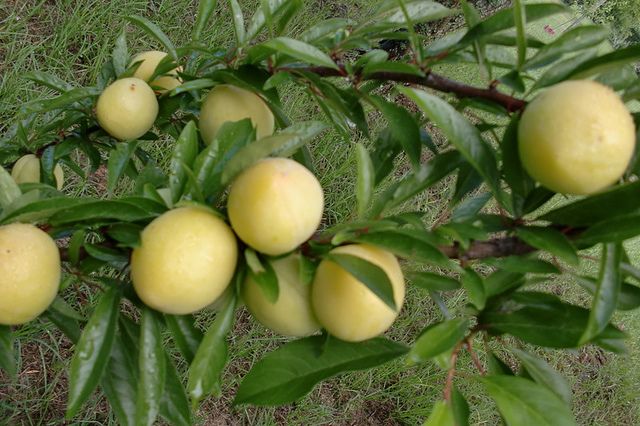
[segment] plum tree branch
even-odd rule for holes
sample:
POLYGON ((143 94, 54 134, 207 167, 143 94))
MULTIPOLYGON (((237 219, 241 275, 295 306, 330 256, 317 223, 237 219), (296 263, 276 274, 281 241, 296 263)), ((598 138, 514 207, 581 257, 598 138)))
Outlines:
MULTIPOLYGON (((437 91, 454 94, 459 98, 474 98, 487 100, 498 104, 502 106, 509 112, 514 112, 523 110, 526 106, 526 101, 503 93, 492 87, 486 89, 468 85, 445 77, 436 73, 429 71, 423 76, 398 72, 381 71, 372 73, 361 77, 361 80, 369 80, 392 81, 403 83, 414 84, 430 88, 437 91)), ((322 77, 346 77, 348 74, 345 67, 340 65, 338 69, 316 66, 314 67, 282 67, 274 69, 274 73, 278 71, 299 72, 310 72, 322 77)))
POLYGON ((448 246, 439 246, 440 251, 450 258, 464 260, 474 260, 492 257, 504 257, 514 255, 522 255, 538 250, 516 237, 503 237, 501 238, 496 238, 485 241, 475 241, 471 243, 469 247, 465 249, 456 244, 448 246))

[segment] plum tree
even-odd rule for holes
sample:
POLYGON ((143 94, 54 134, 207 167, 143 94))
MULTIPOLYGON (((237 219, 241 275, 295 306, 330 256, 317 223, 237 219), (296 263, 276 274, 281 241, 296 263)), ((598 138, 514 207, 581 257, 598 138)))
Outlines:
POLYGON ((321 325, 331 334, 345 341, 357 342, 375 337, 387 330, 392 324, 400 311, 404 301, 405 291, 405 284, 403 274, 397 259, 393 254, 370 245, 362 244, 354 244, 341 246, 332 250, 330 254, 342 254, 354 256, 365 260, 381 268, 386 274, 391 282, 396 309, 394 310, 386 304, 362 282, 342 267, 330 259, 324 259, 319 265, 313 282, 311 299, 313 309, 321 325))
POLYGON ((275 272, 278 284, 278 296, 276 302, 270 301, 265 292, 250 274, 246 277, 242 290, 242 297, 247 307, 254 317, 266 327, 280 334, 300 337, 312 334, 319 330, 320 326, 312 311, 310 298, 311 288, 310 284, 302 281, 300 267, 301 257, 295 254, 271 261, 271 265, 275 272))
POLYGON ((259 252, 274 256, 286 253, 293 250, 310 237, 319 226, 322 216, 324 201, 323 190, 315 176, 305 167, 293 160, 284 158, 271 158, 261 160, 241 173, 232 183, 227 203, 228 214, 232 227, 241 240, 259 252))
MULTIPOLYGON (((40 159, 33 154, 26 154, 17 160, 13 167, 11 174, 16 183, 37 183, 41 182, 41 172, 40 159)), ((64 183, 64 173, 60 165, 56 164, 53 172, 57 189, 61 190, 64 183)))
POLYGON ((101 127, 115 138, 122 140, 135 139, 145 134, 153 125, 158 113, 158 103, 152 89, 142 79, 130 77, 117 80, 106 88, 99 97, 96 106, 96 117, 101 127))
POLYGON ((165 213, 150 223, 141 234, 141 245, 132 251, 131 260, 131 276, 133 285, 138 296, 148 305, 159 311, 174 314, 188 314, 199 310, 214 302, 228 286, 234 273, 237 260, 237 244, 233 232, 219 217, 204 208, 194 207, 181 207, 165 213))
POLYGON ((200 114, 199 128, 205 143, 211 143, 219 128, 226 122, 232 122, 241 120, 249 117, 256 129, 257 137, 260 138, 271 135, 274 131, 275 123, 273 114, 265 102, 256 94, 248 90, 231 85, 224 84, 214 87, 207 95, 202 103, 200 114))
POLYGON ((25 323, 34 319, 44 312, 54 299, 58 291, 61 275, 61 267, 59 251, 53 239, 45 232, 30 224, 14 223, 0 226, 0 324, 9 325, 16 325, 25 323))
POLYGON ((140 65, 132 76, 145 81, 152 87, 159 87, 161 93, 173 89, 181 84, 181 81, 178 76, 178 72, 182 69, 178 67, 171 70, 164 75, 157 77, 151 81, 149 80, 153 75, 158 65, 167 55, 167 53, 161 51, 153 50, 139 53, 131 60, 131 64, 142 61, 140 65))
POLYGON ((635 126, 631 115, 619 96, 607 86, 591 80, 577 80, 564 82, 547 89, 533 100, 522 115, 518 131, 520 157, 525 168, 532 177, 546 187, 556 192, 571 194, 591 194, 610 186, 621 178, 630 162, 635 148, 635 126))

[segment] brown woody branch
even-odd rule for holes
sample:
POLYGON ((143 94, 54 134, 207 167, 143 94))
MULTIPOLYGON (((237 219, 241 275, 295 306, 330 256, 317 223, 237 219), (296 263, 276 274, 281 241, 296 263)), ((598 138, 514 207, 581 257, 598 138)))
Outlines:
POLYGON ((504 257, 514 255, 522 255, 538 250, 516 237, 504 237, 491 239, 487 241, 478 241, 472 242, 470 246, 465 250, 457 244, 449 246, 443 246, 439 247, 440 251, 450 258, 464 260, 470 260, 487 258, 492 257, 504 257))
MULTIPOLYGON (((474 98, 487 100, 501 105, 509 112, 522 111, 526 106, 526 101, 508 95, 498 91, 495 87, 486 88, 481 88, 468 85, 447 78, 438 74, 428 71, 425 76, 420 76, 411 74, 395 72, 375 72, 363 77, 362 80, 370 80, 393 81, 401 83, 415 84, 433 89, 437 91, 454 94, 459 98, 474 98)), ((327 67, 283 67, 273 71, 286 71, 293 72, 300 71, 313 73, 323 77, 345 77, 347 73, 344 67, 340 65, 339 69, 335 69, 327 67)))

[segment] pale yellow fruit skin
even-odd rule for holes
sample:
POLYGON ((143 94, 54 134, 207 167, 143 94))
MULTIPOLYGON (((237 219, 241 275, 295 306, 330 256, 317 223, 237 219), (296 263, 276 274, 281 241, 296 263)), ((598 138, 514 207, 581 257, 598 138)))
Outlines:
MULTIPOLYGON (((39 183, 41 175, 39 158, 32 154, 27 154, 16 161, 12 170, 11 174, 15 182, 19 184, 24 183, 39 183)), ((62 189, 64 182, 64 173, 60 165, 56 164, 54 168, 54 177, 56 182, 56 186, 58 190, 62 189)))
POLYGON ((16 325, 25 323, 34 319, 44 312, 54 299, 58 291, 61 274, 61 267, 59 251, 53 239, 46 233, 33 225, 16 223, 0 226, 0 324, 9 325, 16 325))
POLYGON ((321 220, 324 200, 322 188, 316 177, 306 168, 293 160, 282 158, 268 158, 258 162, 241 173, 232 184, 229 194, 227 205, 229 218, 233 229, 242 240, 257 251, 275 256, 292 251, 311 236, 319 226, 321 220))
MULTIPOLYGON (((137 69, 133 76, 143 80, 146 82, 150 79, 159 63, 167 56, 167 52, 157 51, 147 51, 139 54, 134 57, 129 65, 139 61, 143 61, 137 69)), ((181 84, 177 72, 181 71, 181 67, 178 67, 169 72, 168 75, 159 77, 148 83, 152 87, 161 87, 160 94, 173 89, 181 84)))
POLYGON ((211 212, 203 208, 193 207, 182 207, 165 213, 151 222, 141 234, 141 245, 133 250, 131 260, 131 277, 136 293, 145 304, 161 312, 172 314, 190 314, 203 308, 215 301, 224 291, 230 282, 235 270, 237 259, 237 241, 229 226, 211 212))
POLYGON ((256 128, 256 135, 258 139, 272 135, 274 131, 275 125, 273 114, 265 102, 256 94, 247 90, 230 85, 218 85, 209 92, 202 103, 199 126, 202 137, 205 143, 210 144, 221 126, 228 121, 235 122, 249 117, 256 128))
POLYGON ((632 156, 635 144, 635 130, 632 117, 620 98, 608 87, 590 80, 578 80, 560 83, 546 90, 527 106, 520 122, 518 132, 520 158, 526 171, 542 185, 556 192, 568 194, 590 194, 600 191, 613 184, 622 176, 632 156))
POLYGON ((138 78, 131 77, 117 80, 106 88, 99 97, 96 106, 96 115, 100 126, 112 136, 120 140, 129 140, 138 138, 150 130, 157 116, 159 107, 155 94, 146 82, 138 78))
POLYGON ((242 296, 247 307, 252 314, 261 324, 279 334, 298 337, 311 335, 321 328, 311 309, 310 295, 311 287, 310 283, 302 283, 300 277, 300 255, 290 255, 286 257, 270 262, 278 278, 279 295, 276 303, 271 303, 266 297, 263 291, 253 279, 248 275, 242 289, 242 296))
POLYGON ((346 341, 355 342, 366 340, 375 337, 387 330, 395 320, 404 302, 405 290, 405 284, 402 272, 398 261, 394 255, 384 250, 365 244, 355 244, 338 247, 330 252, 336 254, 346 254, 356 256, 366 260, 380 267, 385 271, 391 282, 397 311, 393 310, 381 300, 362 283, 344 269, 332 261, 325 259, 319 265, 315 275, 312 287, 312 307, 321 325, 332 335, 346 341))

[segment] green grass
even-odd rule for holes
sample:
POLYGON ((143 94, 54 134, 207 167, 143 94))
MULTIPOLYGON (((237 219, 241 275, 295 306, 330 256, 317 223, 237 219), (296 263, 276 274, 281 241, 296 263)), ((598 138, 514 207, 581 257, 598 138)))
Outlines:
MULTIPOLYGON (((21 77, 27 72, 37 70, 49 72, 78 85, 92 84, 100 66, 109 56, 118 33, 124 24, 123 16, 138 14, 153 20, 179 45, 188 40, 197 4, 196 0, 94 0, 83 2, 72 0, 5 0, 0 6, 0 129, 12 120, 23 102, 51 95, 21 77)), ((400 361, 388 364, 376 370, 345 374, 319 385, 310 396, 295 404, 278 408, 231 407, 230 403, 240 379, 261 356, 285 341, 256 324, 243 309, 238 315, 235 328, 231 335, 231 361, 225 372, 222 399, 207 399, 196 415, 200 424, 305 424, 409 424, 421 424, 429 414, 433 403, 441 396, 446 373, 431 364, 408 368, 400 361)), ((640 361, 639 314, 631 312, 616 318, 631 333, 630 354, 625 357, 613 356, 591 348, 568 353, 563 351, 543 351, 548 360, 568 376, 574 391, 574 413, 581 424, 637 424, 640 420, 638 411, 640 374, 635 367, 640 361)), ((21 372, 16 383, 11 384, 0 372, 0 423, 38 425, 62 423, 67 383, 65 372, 72 348, 70 343, 43 320, 18 328, 21 344, 21 372)), ((330 132, 312 145, 315 164, 327 197, 326 225, 352 219, 355 202, 353 149, 356 141, 344 141, 336 133, 330 132)), ((406 304, 397 322, 388 334, 391 338, 410 343, 423 327, 441 318, 439 311, 425 292, 409 286, 406 304)), ((365 2, 328 0, 308 1, 302 15, 293 23, 292 32, 299 32, 306 26, 331 16, 360 17, 369 10, 365 2)), ((472 424, 496 424, 499 420, 492 402, 484 396, 477 382, 460 378, 456 381, 472 406, 472 424)), ((430 223, 446 212, 445 201, 453 181, 447 180, 406 205, 406 209, 425 211, 430 223)), ((233 37, 227 2, 221 1, 213 21, 205 31, 208 45, 227 45, 233 37)), ((95 393, 84 409, 74 420, 74 424, 116 424, 104 399, 95 393)), ((294 120, 318 118, 317 108, 298 90, 292 88, 282 94, 287 111, 294 120)), ((552 287, 569 300, 583 304, 588 299, 575 284, 562 275, 552 287)), ((438 70, 452 78, 483 85, 474 66, 454 66, 438 70)), ((129 25, 128 34, 130 53, 158 47, 154 42, 129 25)), ((454 311, 466 303, 459 292, 447 298, 446 303, 454 311)), ((170 149, 167 143, 158 143, 154 152, 162 165, 170 149)), ((469 358, 464 354, 459 363, 463 374, 474 374, 469 358)), ((634 259, 640 259, 640 241, 636 241, 627 248, 634 259)), ((203 327, 211 320, 212 314, 205 313, 198 318, 203 327)), ((66 190, 100 193, 95 188, 85 189, 72 186, 66 190)), ((251 10, 258 1, 242 1, 245 10, 251 10)), ((565 17, 548 20, 551 26, 563 24, 565 17)), ((585 261, 585 270, 595 266, 585 261)), ((91 293, 86 287, 82 297, 91 293)))

